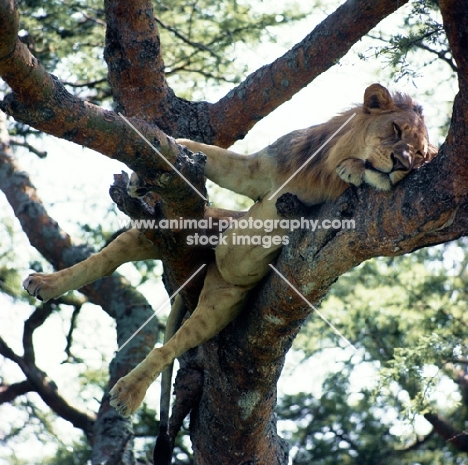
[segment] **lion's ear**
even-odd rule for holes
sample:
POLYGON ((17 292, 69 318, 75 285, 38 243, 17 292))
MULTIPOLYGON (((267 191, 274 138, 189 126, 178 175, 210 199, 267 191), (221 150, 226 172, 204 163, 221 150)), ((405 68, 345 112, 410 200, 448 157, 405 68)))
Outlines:
POLYGON ((364 101, 363 108, 366 113, 370 113, 374 110, 383 110, 383 111, 392 109, 394 107, 394 103, 390 93, 386 88, 379 84, 373 84, 366 88, 364 95, 364 101))

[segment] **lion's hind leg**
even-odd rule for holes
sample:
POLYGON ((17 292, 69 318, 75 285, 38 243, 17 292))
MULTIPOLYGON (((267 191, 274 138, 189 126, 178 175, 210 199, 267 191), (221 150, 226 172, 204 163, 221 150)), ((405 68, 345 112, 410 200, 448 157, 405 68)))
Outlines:
POLYGON ((215 264, 211 264, 208 270, 204 287, 200 295, 198 306, 190 317, 167 343, 162 347, 153 349, 144 360, 129 373, 118 381, 110 392, 111 398, 110 404, 121 414, 125 416, 133 414, 141 404, 149 386, 170 363, 188 350, 201 344, 212 338, 228 325, 239 313, 246 296, 252 286, 237 286, 226 283, 219 273, 215 264))
POLYGON ((113 273, 117 267, 127 262, 159 257, 157 250, 137 229, 131 229, 121 234, 113 241, 99 252, 91 256, 85 260, 73 266, 51 274, 33 273, 24 280, 23 287, 29 294, 41 300, 46 301, 59 296, 70 290, 78 289, 98 279, 113 273))

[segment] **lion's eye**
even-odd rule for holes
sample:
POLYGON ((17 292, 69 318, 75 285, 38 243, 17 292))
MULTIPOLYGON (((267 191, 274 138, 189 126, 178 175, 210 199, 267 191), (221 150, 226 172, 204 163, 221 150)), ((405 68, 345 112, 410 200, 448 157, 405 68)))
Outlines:
POLYGON ((394 123, 393 124, 393 128, 395 136, 399 139, 401 139, 402 133, 401 129, 398 124, 394 123))

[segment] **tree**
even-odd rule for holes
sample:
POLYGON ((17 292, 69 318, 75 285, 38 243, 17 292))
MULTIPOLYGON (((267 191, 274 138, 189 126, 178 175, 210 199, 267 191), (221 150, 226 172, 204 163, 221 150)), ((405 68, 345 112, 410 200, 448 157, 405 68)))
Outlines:
MULTIPOLYGON (((245 135, 254 124, 335 63, 366 33, 404 2, 347 1, 321 23, 309 36, 272 64, 256 71, 216 103, 188 101, 176 96, 165 79, 158 29, 149 2, 105 2, 106 45, 104 54, 116 112, 105 110, 69 93, 59 81, 47 72, 18 38, 18 14, 13 2, 4 0, 0 9, 0 75, 13 91, 3 99, 0 108, 22 124, 94 149, 105 155, 120 160, 154 186, 164 203, 165 217, 202 217, 204 205, 198 196, 160 160, 144 142, 115 114, 122 111, 173 162, 178 161, 183 172, 201 191, 204 183, 196 157, 193 165, 166 136, 185 137, 226 147, 245 135)), ((466 183, 463 157, 466 146, 468 8, 459 0, 439 2, 445 28, 457 69, 459 89, 447 138, 436 160, 404 182, 390 195, 363 189, 347 191, 335 204, 325 204, 316 213, 317 220, 335 216, 335 212, 355 218, 357 229, 338 233, 323 230, 314 236, 298 231, 289 247, 285 247, 276 266, 311 303, 317 303, 339 276, 370 257, 401 255, 429 245, 451 241, 466 234, 466 183)), ((202 347, 195 361, 189 359, 177 377, 173 427, 177 429, 190 410, 190 430, 196 463, 232 463, 233 457, 240 463, 287 463, 287 444, 277 435, 274 412, 276 385, 288 349, 311 309, 277 275, 271 275, 252 294, 244 314, 217 337, 202 347)), ((110 408, 105 394, 96 418, 67 404, 47 377, 35 364, 32 332, 54 309, 46 304, 34 312, 25 326, 24 355, 20 357, 3 342, 0 346, 1 354, 18 364, 27 378, 23 383, 2 387, 3 399, 11 399, 22 393, 35 390, 52 409, 84 431, 93 447, 93 462, 131 463, 131 427, 110 408)), ((88 252, 76 248, 41 206, 27 177, 19 172, 4 145, 1 185, 32 244, 58 269, 83 259, 88 252)), ((85 297, 101 306, 116 322, 120 346, 153 312, 144 298, 115 276, 84 288, 85 297)), ((170 291, 179 288, 205 258, 183 244, 183 236, 164 236, 152 232, 151 238, 157 247, 164 245, 165 284, 170 291)), ((138 333, 126 350, 118 353, 110 367, 109 386, 136 364, 155 342, 156 322, 138 333)), ((182 294, 188 308, 193 310, 202 282, 198 279, 182 294)))

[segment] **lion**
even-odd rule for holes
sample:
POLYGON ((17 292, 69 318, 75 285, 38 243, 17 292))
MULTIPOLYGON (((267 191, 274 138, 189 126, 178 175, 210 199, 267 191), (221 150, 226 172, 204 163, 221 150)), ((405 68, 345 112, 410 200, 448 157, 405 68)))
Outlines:
MULTIPOLYGON (((241 155, 229 150, 184 139, 176 141, 194 152, 203 152, 207 158, 205 170, 206 177, 223 187, 247 196, 256 201, 243 217, 247 221, 279 219, 275 202, 285 193, 295 194, 302 203, 310 206, 337 199, 350 185, 359 186, 367 184, 380 191, 388 191, 411 171, 431 160, 437 153, 437 149, 430 144, 421 109, 409 96, 398 93, 392 94, 380 84, 372 84, 365 90, 363 103, 333 118, 327 122, 285 135, 271 145, 251 155, 241 155)), ((110 392, 110 404, 125 416, 132 414, 138 409, 150 385, 169 364, 186 351, 207 341, 224 329, 239 314, 248 293, 270 270, 269 266, 278 254, 282 246, 281 242, 271 240, 269 246, 248 242, 242 245, 233 245, 235 236, 259 234, 258 230, 247 231, 234 226, 224 231, 225 242, 218 244, 215 250, 216 262, 209 265, 197 307, 192 314, 174 334, 169 334, 163 347, 153 349, 141 363, 117 382, 110 392)), ((24 281, 24 288, 32 295, 44 300, 56 297, 69 290, 81 287, 96 279, 110 274, 123 262, 162 257, 161 253, 135 228, 122 234, 100 252, 73 267, 48 275, 38 273, 32 274, 24 281)), ((133 175, 127 188, 131 195, 139 195, 138 177, 133 175)), ((275 237, 286 232, 277 221, 277 227, 261 234, 275 237)), ((173 307, 183 307, 178 297, 173 307)))

